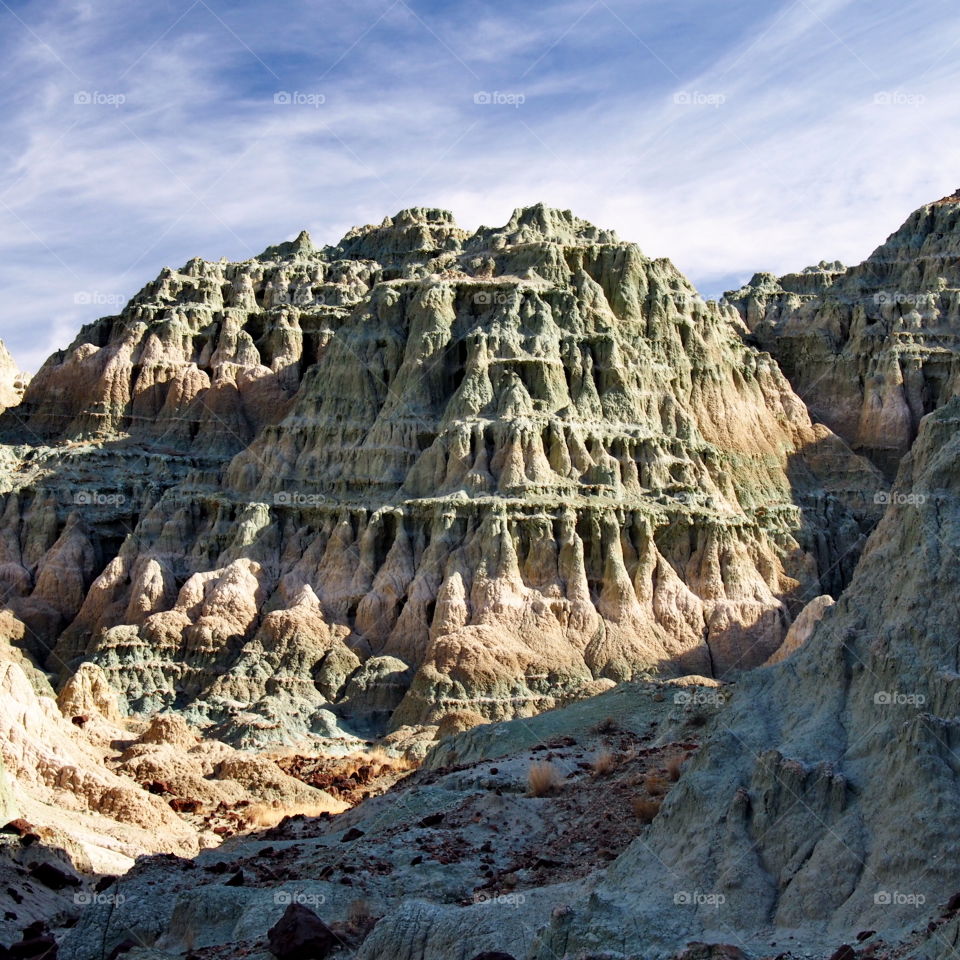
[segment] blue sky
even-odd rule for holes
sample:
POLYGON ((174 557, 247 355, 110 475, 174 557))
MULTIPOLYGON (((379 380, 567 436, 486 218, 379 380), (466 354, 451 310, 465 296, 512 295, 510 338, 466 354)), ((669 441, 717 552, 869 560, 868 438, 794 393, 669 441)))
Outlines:
POLYGON ((784 272, 824 258, 858 262, 894 230, 912 209, 960 186, 960 9, 954 0, 562 0, 551 2, 399 0, 238 0, 44 0, 0 0, 0 277, 3 287, 0 334, 23 367, 31 371, 94 317, 113 312, 164 265, 179 266, 192 257, 243 259, 307 227, 318 242, 334 242, 353 224, 373 222, 413 204, 446 207, 467 227, 504 223, 514 207, 541 201, 563 207, 638 243, 649 256, 668 256, 711 296, 762 269, 784 272))

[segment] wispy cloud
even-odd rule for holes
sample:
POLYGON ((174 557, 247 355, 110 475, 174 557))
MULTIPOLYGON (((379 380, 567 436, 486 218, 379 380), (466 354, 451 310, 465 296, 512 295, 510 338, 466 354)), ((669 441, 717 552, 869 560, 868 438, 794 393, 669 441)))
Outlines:
POLYGON ((114 0, 56 0, 0 5, 4 83, 0 89, 0 269, 5 291, 0 333, 23 365, 35 369, 52 348, 65 346, 76 329, 136 291, 165 264, 177 265, 194 256, 243 258, 308 226, 319 240, 336 241, 349 227, 414 204, 450 207, 465 226, 503 222, 514 207, 540 200, 571 209, 640 243, 648 254, 670 257, 711 295, 757 269, 790 270, 822 258, 861 259, 917 205, 955 188, 959 139, 956 47, 960 15, 952 0, 927 0, 923 5, 845 0, 769 0, 690 1, 560 0, 522 6, 502 0, 359 0, 349 3, 183 0, 133 5, 114 0))

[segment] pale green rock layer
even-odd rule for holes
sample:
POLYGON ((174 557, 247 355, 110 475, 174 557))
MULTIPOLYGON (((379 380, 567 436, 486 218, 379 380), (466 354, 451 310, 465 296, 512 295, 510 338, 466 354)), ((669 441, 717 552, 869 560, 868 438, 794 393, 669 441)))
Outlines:
POLYGON ((467 233, 444 211, 417 208, 349 233, 337 246, 317 248, 306 234, 241 263, 194 260, 147 285, 118 315, 97 320, 39 370, 20 404, 4 413, 0 581, 23 646, 64 681, 86 659, 100 664, 128 710, 142 714, 172 708, 233 742, 252 745, 437 722, 450 711, 471 710, 489 719, 531 715, 603 686, 652 673, 728 677, 763 663, 779 647, 793 618, 813 597, 840 592, 880 511, 873 500, 886 486, 876 470, 823 425, 815 425, 773 360, 744 343, 745 327, 733 307, 703 301, 675 267, 571 215, 539 206, 516 211, 508 225, 467 233))

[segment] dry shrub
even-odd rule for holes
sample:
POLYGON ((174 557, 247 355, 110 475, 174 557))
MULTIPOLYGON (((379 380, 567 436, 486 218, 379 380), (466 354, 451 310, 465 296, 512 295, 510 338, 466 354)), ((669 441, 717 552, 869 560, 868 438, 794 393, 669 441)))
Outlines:
POLYGON ((669 783, 661 776, 652 772, 645 775, 644 780, 644 786, 647 792, 652 796, 663 796, 669 791, 669 783))
POLYGON ((374 917, 370 903, 364 898, 358 898, 351 902, 348 908, 347 923, 355 929, 362 930, 373 925, 374 917))
POLYGON ((306 803, 278 803, 274 804, 264 803, 250 805, 243 810, 242 815, 245 821, 253 828, 272 828, 278 824, 286 817, 302 816, 315 819, 325 813, 333 812, 329 804, 306 803))
POLYGON ((637 797, 635 797, 630 800, 633 812, 636 817, 644 823, 650 823, 660 810, 662 801, 658 799, 654 800, 648 800, 637 797))
POLYGON ((685 761, 685 756, 679 755, 669 759, 665 766, 669 780, 676 782, 680 778, 685 761))
POLYGON ((534 797, 543 797, 553 792, 559 788, 561 781, 560 775, 553 763, 545 762, 533 762, 528 771, 528 793, 534 797))
POLYGON ((594 725, 592 732, 599 734, 609 734, 619 731, 620 727, 616 720, 612 716, 608 716, 594 725))
POLYGON ((356 769, 365 764, 378 764, 382 767, 387 767, 397 771, 408 771, 416 768, 420 765, 406 755, 394 755, 389 753, 381 747, 375 747, 356 757, 356 769))
POLYGON ((616 754, 604 747, 594 760, 592 764, 592 771, 595 776, 604 776, 609 774, 618 766, 618 758, 616 754))

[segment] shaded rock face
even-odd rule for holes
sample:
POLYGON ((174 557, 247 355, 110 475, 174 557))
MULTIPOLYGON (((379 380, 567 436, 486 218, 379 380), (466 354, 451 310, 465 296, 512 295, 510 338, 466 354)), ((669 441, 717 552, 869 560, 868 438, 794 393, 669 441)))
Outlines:
POLYGON ((955 398, 923 420, 918 439, 902 463, 889 510, 870 539, 852 583, 836 605, 827 609, 809 641, 781 664, 745 675, 722 712, 708 728, 708 737, 644 839, 627 850, 565 928, 555 922, 531 956, 546 958, 560 941, 569 950, 606 945, 624 950, 623 929, 614 919, 628 905, 638 933, 629 946, 643 945, 652 930, 662 931, 664 951, 672 936, 733 929, 758 942, 777 927, 790 929, 806 947, 849 942, 860 930, 875 930, 894 941, 916 935, 927 942, 902 955, 945 958, 955 951, 956 916, 947 894, 960 886, 955 809, 960 797, 956 760, 960 695, 956 641, 960 479, 955 468, 960 448, 960 399, 955 398), (669 900, 674 891, 698 890, 714 899, 685 899, 682 910, 669 900))
POLYGON ((842 589, 876 515, 874 496, 885 488, 880 474, 822 425, 814 425, 774 362, 742 342, 742 323, 733 308, 704 302, 674 267, 569 214, 540 206, 516 211, 508 224, 467 234, 442 210, 414 209, 349 233, 337 246, 317 249, 305 234, 242 263, 191 261, 180 271, 166 270, 117 316, 100 319, 42 367, 20 404, 0 419, 6 438, 0 584, 29 649, 65 680, 85 659, 97 663, 129 712, 175 709, 224 740, 251 745, 429 722, 463 709, 491 719, 536 713, 590 689, 651 671, 726 676, 766 662, 807 600, 842 589))
POLYGON ((743 289, 726 293, 725 300, 736 307, 760 346, 772 353, 813 416, 844 438, 856 450, 865 454, 890 477, 915 438, 920 419, 957 393, 960 315, 960 193, 920 208, 862 264, 845 269, 840 263, 826 263, 778 279, 770 274, 757 274, 743 289))

